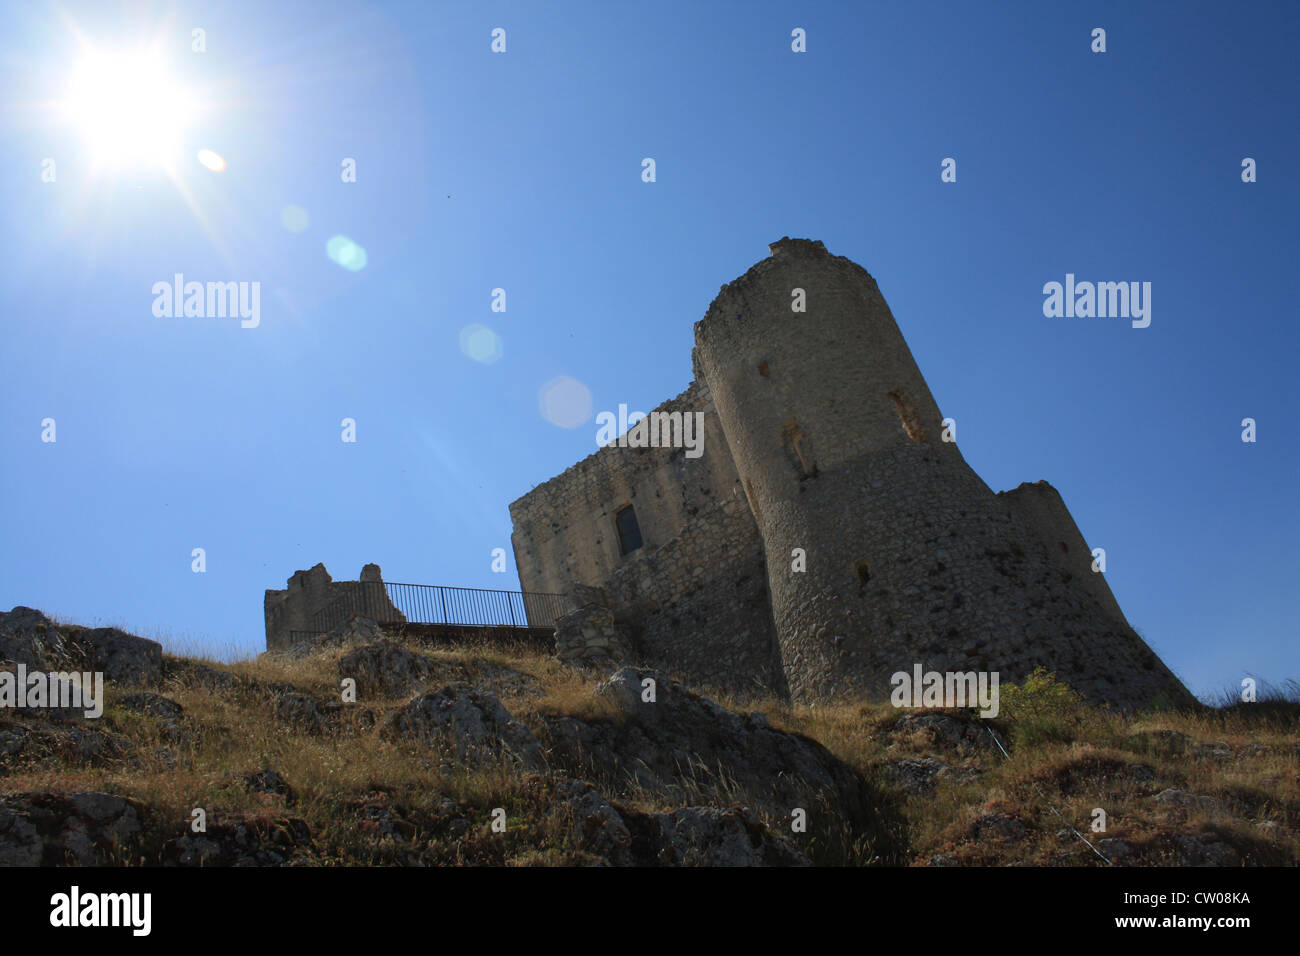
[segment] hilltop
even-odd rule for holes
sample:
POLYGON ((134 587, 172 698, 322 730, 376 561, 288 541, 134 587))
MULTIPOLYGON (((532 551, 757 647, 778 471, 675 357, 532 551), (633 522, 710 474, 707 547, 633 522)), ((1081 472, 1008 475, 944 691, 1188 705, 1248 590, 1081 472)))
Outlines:
POLYGON ((886 704, 812 708, 688 687, 669 674, 636 668, 571 667, 533 647, 464 642, 449 646, 421 645, 356 618, 312 647, 228 664, 164 654, 158 644, 113 628, 82 629, 18 607, 0 618, 0 669, 98 669, 106 674, 103 715, 95 720, 70 710, 0 708, 0 864, 253 865, 1034 865, 1038 866, 1293 865, 1300 863, 1300 706, 1288 700, 1129 715, 1100 710, 1042 671, 1003 692, 1000 717, 981 721, 973 712, 896 709, 886 704), (1096 808, 1106 811, 1106 831, 1091 830, 1096 808))

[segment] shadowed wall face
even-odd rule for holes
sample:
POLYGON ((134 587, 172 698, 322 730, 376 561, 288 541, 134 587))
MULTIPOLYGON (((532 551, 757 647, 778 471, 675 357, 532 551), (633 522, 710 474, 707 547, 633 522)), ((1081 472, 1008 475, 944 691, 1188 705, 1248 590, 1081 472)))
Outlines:
POLYGON ((762 542, 742 490, 707 387, 694 382, 683 393, 652 411, 704 415, 703 454, 692 459, 682 448, 605 447, 511 504, 512 541, 523 590, 569 593, 575 584, 602 588, 617 621, 632 631, 639 659, 672 672, 697 685, 707 685, 733 692, 780 692, 783 685, 767 591, 762 542), (619 516, 631 508, 642 545, 625 553, 620 545, 619 516))

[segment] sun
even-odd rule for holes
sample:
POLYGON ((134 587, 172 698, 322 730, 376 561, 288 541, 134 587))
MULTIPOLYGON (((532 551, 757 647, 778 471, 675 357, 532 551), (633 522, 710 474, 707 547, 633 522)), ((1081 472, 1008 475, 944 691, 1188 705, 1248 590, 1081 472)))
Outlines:
POLYGON ((172 170, 184 151, 184 133, 195 108, 188 93, 170 76, 162 57, 152 51, 112 54, 89 51, 73 71, 64 108, 65 119, 80 133, 96 168, 153 165, 172 170))

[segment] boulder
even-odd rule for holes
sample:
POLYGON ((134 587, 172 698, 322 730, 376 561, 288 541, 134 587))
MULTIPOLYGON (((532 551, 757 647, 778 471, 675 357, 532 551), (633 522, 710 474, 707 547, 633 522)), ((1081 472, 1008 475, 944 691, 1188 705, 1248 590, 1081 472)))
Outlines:
POLYGON ((183 709, 180 704, 164 696, 149 692, 142 692, 124 696, 116 702, 119 707, 130 712, 174 721, 180 719, 183 715, 183 709))
POLYGON ((148 685, 156 683, 162 677, 162 647, 158 642, 128 634, 114 627, 79 630, 72 633, 71 642, 83 650, 90 671, 102 671, 107 681, 128 685, 148 685))
POLYGON ((787 839, 771 831, 756 814, 745 808, 686 807, 658 813, 648 813, 611 805, 593 785, 584 781, 564 778, 555 785, 550 812, 559 816, 578 847, 612 866, 808 866, 809 859, 787 839))
POLYGON ((928 755, 917 758, 902 758, 885 763, 881 769, 885 777, 910 793, 918 794, 932 792, 939 780, 960 782, 978 775, 983 771, 975 767, 954 767, 928 755))
POLYGON ((0 866, 43 866, 70 864, 89 866, 119 863, 130 857, 129 850, 141 831, 140 805, 127 798, 99 792, 76 792, 65 794, 39 793, 0 795, 0 866))
POLYGON ((739 807, 724 810, 711 807, 689 807, 652 815, 638 829, 644 831, 641 838, 648 836, 654 855, 653 862, 661 865, 734 867, 747 866, 811 866, 807 857, 786 839, 773 833, 749 810, 739 807))
POLYGON ((42 612, 22 606, 16 606, 9 612, 0 612, 0 662, 22 663, 30 670, 53 671, 65 669, 62 665, 68 661, 69 653, 65 635, 42 612))
POLYGON ((1014 842, 1024 838, 1028 832, 1025 825, 1014 818, 1002 813, 993 812, 982 815, 973 821, 970 827, 971 836, 978 840, 988 840, 1014 842))
POLYGON ((338 660, 337 667, 339 677, 355 679, 359 699, 390 698, 409 695, 425 683, 434 672, 434 665, 428 658, 405 649, 388 639, 354 648, 338 660))
POLYGON ((270 818, 252 813, 230 813, 209 821, 205 833, 186 832, 165 844, 164 863, 182 866, 268 866, 309 865, 318 863, 311 829, 303 819, 291 817, 270 818))
POLYGON ((621 719, 602 721, 544 716, 551 766, 560 766, 572 776, 592 776, 617 788, 640 787, 655 791, 661 798, 689 802, 732 801, 738 791, 755 808, 785 820, 796 807, 838 822, 865 823, 871 815, 866 781, 817 742, 801 735, 773 729, 762 715, 740 716, 653 671, 624 667, 597 688, 597 695, 613 704, 621 719), (655 703, 642 701, 643 680, 655 680, 655 703))
POLYGON ((461 761, 471 763, 502 759, 529 767, 540 767, 543 763, 540 745, 528 728, 516 721, 495 696, 463 682, 455 682, 434 693, 418 696, 394 714, 382 732, 386 739, 414 741, 433 744, 461 761))
POLYGON ((0 613, 0 659, 25 664, 27 668, 49 672, 74 671, 103 672, 106 681, 131 685, 153 684, 162 677, 162 648, 158 642, 128 634, 117 628, 58 627, 39 611, 20 606, 7 613, 0 613))

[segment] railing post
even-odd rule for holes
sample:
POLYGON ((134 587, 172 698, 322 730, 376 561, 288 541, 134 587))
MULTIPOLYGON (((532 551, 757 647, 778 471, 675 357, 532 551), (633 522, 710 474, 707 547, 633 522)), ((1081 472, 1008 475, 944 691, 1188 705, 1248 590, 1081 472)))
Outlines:
POLYGON ((446 624, 450 623, 447 617, 445 588, 440 587, 439 590, 442 604, 443 614, 443 619, 442 623, 446 624))

